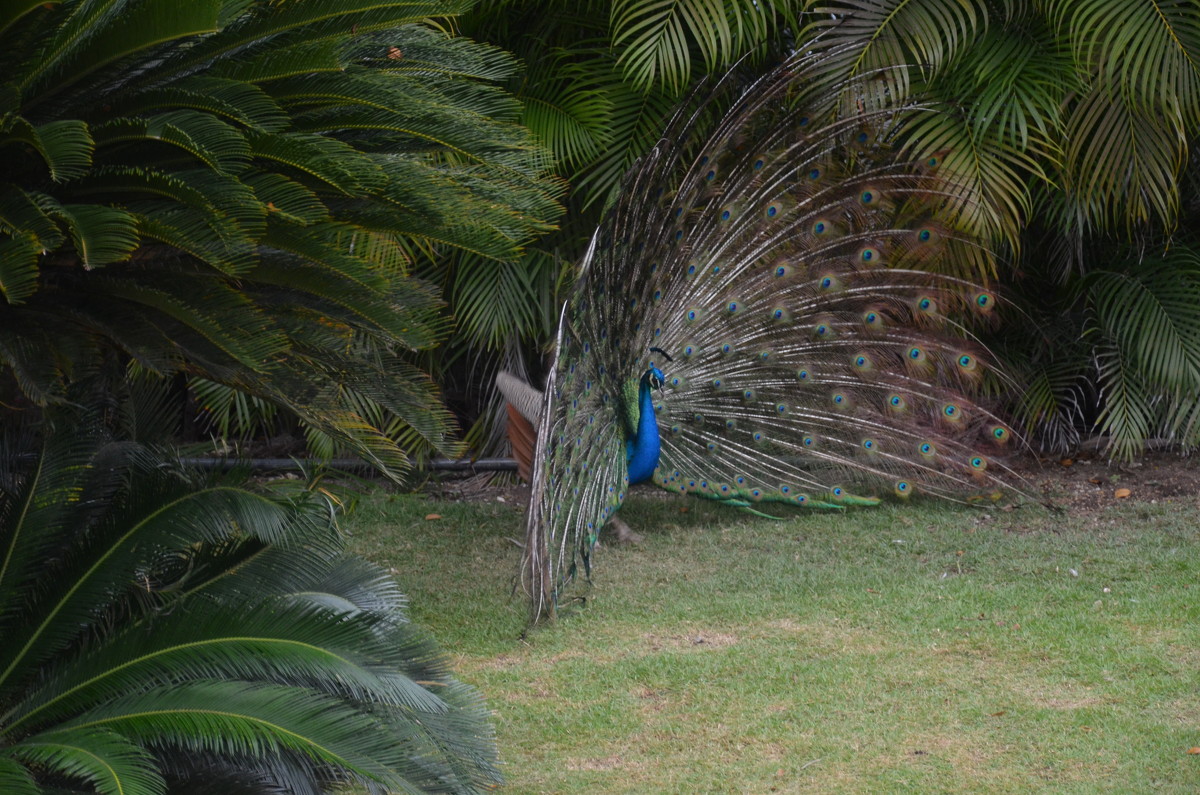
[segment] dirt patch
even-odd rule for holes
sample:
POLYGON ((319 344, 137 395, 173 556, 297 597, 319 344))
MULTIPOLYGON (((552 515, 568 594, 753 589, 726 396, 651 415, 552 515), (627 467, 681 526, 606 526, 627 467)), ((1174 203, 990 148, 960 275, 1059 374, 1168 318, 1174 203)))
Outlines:
MULTIPOLYGON (((1024 478, 1031 497, 1050 502, 1077 515, 1103 512, 1114 506, 1131 503, 1177 503, 1200 504, 1200 458, 1167 453, 1149 453, 1132 463, 1113 463, 1096 454, 1087 452, 1066 456, 1039 458, 1031 455, 1010 463, 1014 471, 1024 478)), ((481 473, 469 477, 445 478, 427 483, 427 490, 441 498, 477 502, 495 502, 523 509, 529 498, 529 486, 517 482, 509 475, 499 476, 495 473, 481 473)), ((675 495, 656 489, 639 487, 639 496, 675 500, 675 495)))
POLYGON ((1181 503, 1194 504, 1200 501, 1200 459, 1164 453, 1150 453, 1131 463, 1114 463, 1095 455, 1086 453, 1074 456, 1021 460, 1015 468, 1037 491, 1037 495, 1077 515, 1101 512, 1122 503, 1181 503))
POLYGON ((697 631, 682 635, 674 635, 662 636, 648 633, 642 636, 651 651, 659 651, 665 648, 673 650, 695 649, 700 650, 722 648, 730 646, 738 642, 738 637, 734 634, 705 631, 697 631))
POLYGON ((605 771, 626 768, 626 761, 619 755, 611 755, 603 758, 585 759, 576 759, 567 761, 566 766, 568 770, 577 771, 605 771))

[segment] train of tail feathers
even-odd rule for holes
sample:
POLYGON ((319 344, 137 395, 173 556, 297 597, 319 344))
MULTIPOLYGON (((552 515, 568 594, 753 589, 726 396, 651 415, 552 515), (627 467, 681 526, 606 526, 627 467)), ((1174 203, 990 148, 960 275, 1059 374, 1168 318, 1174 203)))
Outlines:
POLYGON ((531 486, 523 576, 535 621, 553 615, 562 588, 582 571, 589 576, 596 536, 638 482, 759 512, 772 504, 825 509, 874 504, 884 495, 974 499, 1013 489, 1020 478, 1002 463, 1016 436, 1011 428, 972 399, 983 379, 1000 377, 970 330, 993 317, 998 299, 988 289, 952 275, 946 261, 987 251, 956 223, 964 194, 938 171, 936 154, 913 163, 893 149, 898 108, 875 107, 865 83, 810 91, 804 76, 813 56, 799 54, 743 90, 714 127, 704 124, 713 104, 678 113, 657 146, 632 168, 578 267, 578 281, 563 312, 543 392, 502 372, 497 384, 509 399, 513 443, 531 486))

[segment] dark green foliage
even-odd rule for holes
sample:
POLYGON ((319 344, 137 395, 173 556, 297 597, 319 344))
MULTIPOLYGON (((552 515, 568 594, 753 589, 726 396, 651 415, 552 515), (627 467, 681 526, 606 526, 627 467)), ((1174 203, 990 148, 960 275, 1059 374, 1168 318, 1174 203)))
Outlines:
POLYGON ((491 261, 513 260, 555 213, 554 186, 542 177, 550 159, 516 123, 518 104, 488 82, 513 73, 516 61, 492 47, 449 38, 421 22, 430 15, 460 13, 469 3, 331 2, 246 3, 241 0, 70 0, 14 10, 0 33, 0 66, 7 82, 0 92, 0 146, 5 162, 0 199, 0 367, 6 403, 44 405, 60 400, 70 384, 99 372, 120 373, 125 362, 164 376, 185 372, 220 387, 290 409, 331 445, 350 446, 385 469, 406 467, 400 437, 412 452, 455 451, 451 422, 429 378, 411 366, 412 354, 437 344, 449 326, 436 290, 410 274, 413 261, 449 247, 491 261))
POLYGON ((892 95, 917 96, 940 111, 911 132, 914 151, 943 153, 942 167, 974 183, 973 203, 981 225, 1013 243, 1028 220, 1050 216, 1062 234, 1081 234, 1103 229, 1126 233, 1140 224, 1174 224, 1179 206, 1178 182, 1188 149, 1187 140, 1200 122, 1200 23, 1194 4, 1185 0, 1127 2, 1123 0, 937 0, 913 4, 900 0, 839 0, 806 5, 808 26, 800 38, 823 34, 816 46, 830 53, 824 63, 830 82, 891 67, 900 67, 888 83, 892 95))
POLYGON ((491 729, 480 697, 453 678, 436 643, 406 620, 403 597, 383 570, 345 554, 331 503, 311 491, 251 488, 240 475, 205 480, 178 470, 140 448, 69 432, 54 435, 27 468, 5 471, 0 480, 0 723, 0 791, 7 793, 95 792, 134 795, 186 792, 332 792, 339 783, 360 782, 374 792, 477 792, 498 783, 491 729))
MULTIPOLYGON (((710 74, 718 74, 753 52, 743 65, 751 74, 781 52, 792 4, 714 0, 684 0, 668 3, 543 0, 504 0, 479 4, 461 18, 463 34, 504 47, 519 57, 525 69, 505 84, 522 103, 521 121, 553 155, 556 172, 571 184, 560 229, 537 242, 520 262, 496 267, 480 259, 451 252, 427 275, 440 283, 459 323, 451 346, 458 358, 440 360, 450 389, 465 394, 475 414, 490 389, 492 370, 499 364, 520 371, 528 366, 538 383, 545 343, 553 336, 572 267, 582 255, 606 205, 616 200, 619 183, 629 168, 654 145, 679 101, 710 74)), ((467 440, 486 445, 479 425, 467 440)))
POLYGON ((1107 452, 1116 458, 1131 459, 1149 442, 1190 451, 1200 443, 1200 254, 1188 236, 1182 236, 1165 251, 1140 251, 1111 241, 1102 253, 1096 245, 1097 264, 1081 275, 1072 275, 1052 300, 1042 295, 1023 297, 1032 314, 1019 317, 1022 325, 1004 334, 1019 379, 1027 388, 1015 406, 1022 424, 1038 429, 1052 449, 1067 450, 1080 442, 1080 428, 1093 426, 1106 437, 1107 452))

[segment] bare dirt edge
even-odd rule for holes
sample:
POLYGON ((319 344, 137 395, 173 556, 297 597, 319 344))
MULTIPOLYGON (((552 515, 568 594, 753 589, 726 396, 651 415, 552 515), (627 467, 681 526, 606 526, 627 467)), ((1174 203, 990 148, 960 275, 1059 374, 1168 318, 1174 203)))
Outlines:
MULTIPOLYGON (((1114 463, 1094 454, 1082 453, 1076 456, 1045 458, 1027 457, 1015 463, 1014 470, 1025 479, 1032 496, 1079 516, 1101 513, 1120 505, 1134 503, 1200 505, 1200 459, 1168 453, 1149 453, 1132 463, 1114 463)), ((523 508, 528 500, 529 488, 511 475, 498 476, 494 472, 464 477, 448 477, 427 482, 425 491, 437 498, 475 502, 500 502, 523 508)), ((644 488, 641 496, 658 496, 674 500, 675 496, 654 488, 644 488)), ((1001 505, 1012 503, 1002 499, 1001 505)))

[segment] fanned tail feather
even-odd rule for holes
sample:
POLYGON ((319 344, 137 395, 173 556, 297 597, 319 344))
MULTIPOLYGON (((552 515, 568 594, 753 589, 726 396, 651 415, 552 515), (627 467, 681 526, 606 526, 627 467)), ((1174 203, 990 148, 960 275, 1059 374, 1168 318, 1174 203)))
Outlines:
POLYGON ((629 483, 625 463, 639 417, 631 390, 644 373, 662 370, 667 382, 653 403, 662 447, 654 484, 749 509, 764 502, 824 508, 875 504, 881 496, 923 494, 970 501, 1020 481, 1003 463, 1014 432, 974 399, 983 383, 1004 381, 974 330, 994 322, 997 297, 988 289, 957 276, 962 261, 986 262, 991 254, 957 223, 963 192, 937 172, 936 156, 915 164, 895 154, 896 110, 884 108, 838 115, 862 83, 810 91, 803 81, 811 57, 801 54, 749 87, 703 141, 697 134, 708 108, 678 114, 659 143, 628 175, 620 196, 592 240, 560 329, 534 460, 530 533, 545 539, 537 560, 534 618, 553 610, 554 597, 581 565, 587 573, 596 530, 623 502, 629 483))

